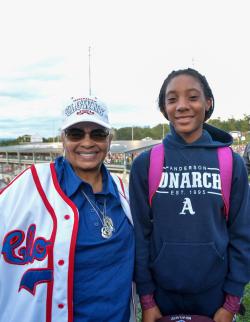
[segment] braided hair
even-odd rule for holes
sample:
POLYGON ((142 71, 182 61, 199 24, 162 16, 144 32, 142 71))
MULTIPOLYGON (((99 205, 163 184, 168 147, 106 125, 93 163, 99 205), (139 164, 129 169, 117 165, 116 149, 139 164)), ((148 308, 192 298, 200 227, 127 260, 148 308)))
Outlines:
POLYGON ((205 77, 206 76, 201 75, 197 70, 190 68, 186 68, 188 69, 182 69, 175 71, 175 70, 170 73, 164 81, 160 90, 160 92, 158 98, 158 105, 160 110, 166 119, 168 119, 167 112, 166 114, 165 107, 165 101, 166 89, 172 79, 180 75, 189 75, 193 77, 198 80, 203 90, 204 94, 206 98, 211 100, 211 106, 209 110, 205 113, 205 121, 210 118, 211 114, 213 113, 214 107, 214 97, 211 89, 205 77))

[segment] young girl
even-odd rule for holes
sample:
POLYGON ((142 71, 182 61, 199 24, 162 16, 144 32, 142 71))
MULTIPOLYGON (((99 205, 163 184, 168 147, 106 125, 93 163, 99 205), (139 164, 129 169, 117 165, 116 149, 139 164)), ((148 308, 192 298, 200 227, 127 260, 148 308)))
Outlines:
POLYGON ((232 137, 227 133, 205 123, 214 110, 214 98, 207 80, 197 70, 189 69, 174 71, 165 79, 159 94, 159 108, 165 118, 169 120, 171 132, 163 141, 165 154, 161 180, 150 207, 148 199, 148 188, 149 151, 142 153, 134 160, 130 177, 130 195, 132 214, 134 220, 136 237, 136 263, 135 278, 142 308, 143 322, 153 322, 165 315, 183 313, 205 315, 217 322, 232 322, 234 314, 238 312, 244 287, 250 279, 250 229, 249 188, 247 175, 243 160, 239 155, 233 152, 233 168, 229 217, 227 221, 223 213, 223 202, 217 152, 217 148, 231 145, 232 137))

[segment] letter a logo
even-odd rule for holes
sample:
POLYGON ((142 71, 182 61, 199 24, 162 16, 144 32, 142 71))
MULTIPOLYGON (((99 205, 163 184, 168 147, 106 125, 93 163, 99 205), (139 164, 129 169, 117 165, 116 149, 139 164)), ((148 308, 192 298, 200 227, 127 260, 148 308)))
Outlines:
POLYGON ((195 213, 195 211, 193 210, 190 198, 184 198, 182 211, 178 214, 182 215, 186 215, 187 211, 188 212, 192 215, 196 214, 195 213))

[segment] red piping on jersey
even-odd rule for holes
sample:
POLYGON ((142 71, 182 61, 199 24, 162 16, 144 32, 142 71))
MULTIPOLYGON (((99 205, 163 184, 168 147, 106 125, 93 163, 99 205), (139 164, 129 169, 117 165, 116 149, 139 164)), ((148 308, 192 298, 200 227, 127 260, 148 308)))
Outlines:
POLYGON ((70 248, 69 259, 68 280, 68 322, 73 322, 73 288, 74 268, 74 264, 75 248, 77 236, 78 228, 78 212, 77 208, 73 202, 68 198, 62 190, 57 179, 56 171, 55 168, 54 163, 50 163, 50 167, 52 175, 52 179, 55 187, 57 191, 60 195, 63 200, 71 207, 74 214, 74 222, 71 241, 70 248))
MULTIPOLYGON (((50 214, 52 218, 53 223, 53 227, 50 239, 51 243, 48 250, 48 268, 54 271, 54 262, 53 257, 54 245, 57 228, 57 219, 54 210, 48 200, 43 189, 37 173, 36 169, 34 165, 32 165, 31 168, 32 175, 36 186, 46 208, 50 214)), ((51 322, 52 314, 52 297, 54 282, 53 280, 49 282, 48 283, 47 291, 46 310, 46 322, 51 322)))

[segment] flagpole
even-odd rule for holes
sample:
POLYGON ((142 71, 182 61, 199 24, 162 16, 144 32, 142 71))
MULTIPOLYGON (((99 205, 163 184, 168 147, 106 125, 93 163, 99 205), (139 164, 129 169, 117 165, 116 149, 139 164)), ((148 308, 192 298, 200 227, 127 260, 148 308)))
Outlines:
POLYGON ((88 49, 89 55, 89 94, 91 97, 92 92, 91 94, 91 49, 90 45, 88 49))

